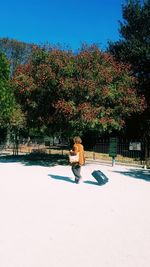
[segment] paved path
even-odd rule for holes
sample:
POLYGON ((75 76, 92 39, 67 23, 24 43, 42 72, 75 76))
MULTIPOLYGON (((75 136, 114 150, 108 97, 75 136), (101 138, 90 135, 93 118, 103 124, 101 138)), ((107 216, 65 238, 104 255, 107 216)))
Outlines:
POLYGON ((0 162, 0 266, 3 267, 111 267, 150 267, 150 171, 131 167, 126 167, 117 165, 113 167, 109 165, 88 164, 82 168, 83 181, 77 186, 73 181, 73 177, 70 166, 56 166, 48 167, 28 165, 17 162, 8 163, 0 162), (99 170, 110 180, 104 185, 100 187, 91 175, 92 170, 99 170))

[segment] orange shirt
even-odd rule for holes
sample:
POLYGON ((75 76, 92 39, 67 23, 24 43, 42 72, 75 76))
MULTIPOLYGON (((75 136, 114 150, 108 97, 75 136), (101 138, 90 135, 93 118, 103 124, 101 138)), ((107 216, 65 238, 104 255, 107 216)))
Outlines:
POLYGON ((86 162, 85 161, 84 148, 82 144, 74 144, 73 149, 75 153, 78 153, 79 151, 79 164, 82 165, 86 162))

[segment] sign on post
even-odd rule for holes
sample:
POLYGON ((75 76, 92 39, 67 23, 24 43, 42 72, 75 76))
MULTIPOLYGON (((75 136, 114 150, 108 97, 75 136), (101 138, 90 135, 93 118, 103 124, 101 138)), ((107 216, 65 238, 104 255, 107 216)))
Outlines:
POLYGON ((117 155, 117 138, 115 137, 110 137, 109 144, 109 156, 112 157, 112 167, 115 163, 115 158, 117 155))
POLYGON ((141 142, 130 142, 129 146, 129 150, 137 151, 141 151, 141 142))

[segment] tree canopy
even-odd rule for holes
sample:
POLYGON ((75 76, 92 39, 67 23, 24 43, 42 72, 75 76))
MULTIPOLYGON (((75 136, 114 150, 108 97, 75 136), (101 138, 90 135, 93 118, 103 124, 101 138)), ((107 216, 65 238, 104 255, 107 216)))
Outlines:
POLYGON ((19 104, 17 104, 15 98, 13 90, 10 84, 9 76, 10 72, 10 65, 6 57, 3 53, 0 52, 0 127, 4 127, 8 124, 13 125, 19 125, 21 121, 21 116, 22 118, 24 117, 21 111, 19 104), (19 112, 20 116, 16 117, 19 112))
POLYGON ((0 53, 0 124, 1 126, 8 121, 12 112, 14 105, 14 100, 13 95, 10 88, 9 83, 9 63, 4 54, 0 53))
POLYGON ((108 51, 115 56, 118 61, 127 63, 131 64, 134 76, 138 79, 138 83, 136 87, 138 93, 145 96, 147 104, 147 108, 140 118, 137 116, 133 118, 136 122, 135 127, 137 126, 138 131, 142 136, 148 134, 150 137, 150 89, 149 91, 150 80, 150 45, 150 0, 147 0, 142 2, 138 0, 130 0, 124 5, 122 10, 123 14, 123 22, 120 22, 120 33, 121 39, 116 42, 110 42, 108 51))
POLYGON ((81 133, 89 129, 93 129, 99 132, 111 132, 114 130, 120 130, 126 122, 126 118, 137 112, 142 112, 145 107, 145 102, 143 97, 138 97, 135 88, 137 84, 135 78, 131 74, 130 65, 117 62, 110 54, 101 52, 98 47, 94 46, 84 47, 76 56, 70 51, 63 51, 56 49, 48 51, 36 47, 28 64, 19 66, 14 75, 12 80, 12 84, 14 88, 16 97, 24 112, 27 118, 27 123, 29 127, 37 127, 47 133, 60 131, 70 135, 76 131, 81 133))

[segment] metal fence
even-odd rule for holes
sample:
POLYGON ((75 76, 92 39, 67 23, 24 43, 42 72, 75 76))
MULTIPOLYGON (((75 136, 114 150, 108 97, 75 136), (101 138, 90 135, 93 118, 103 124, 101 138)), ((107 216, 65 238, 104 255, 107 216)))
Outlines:
MULTIPOLYGON (((127 162, 131 163, 144 164, 145 156, 145 146, 143 142, 137 140, 133 140, 117 139, 116 154, 116 160, 122 162, 127 162)), ((94 159, 99 158, 107 159, 111 159, 111 155, 109 158, 110 150, 110 140, 108 137, 107 139, 103 139, 99 140, 99 143, 95 144, 94 148, 93 146, 94 159)))
MULTIPOLYGON (((32 153, 33 154, 39 153, 44 154, 59 154, 63 155, 68 154, 69 150, 69 145, 66 143, 62 143, 58 144, 58 142, 55 144, 51 144, 53 143, 47 141, 43 142, 43 139, 32 139, 34 140, 29 140, 17 142, 13 142, 8 145, 0 143, 0 151, 1 155, 4 154, 8 155, 28 154, 32 153)), ((117 139, 116 156, 115 158, 116 162, 129 163, 144 165, 145 159, 145 146, 144 142, 137 140, 133 140, 117 139), (138 147, 134 147, 133 145, 137 144, 140 146, 138 147)), ((89 157, 90 159, 99 160, 104 160, 111 161, 112 159, 110 155, 110 138, 106 138, 104 139, 100 139, 99 142, 94 145, 93 149, 89 150, 85 152, 87 160, 89 157)), ((150 156, 150 149, 148 149, 147 158, 149 158, 150 156)))

